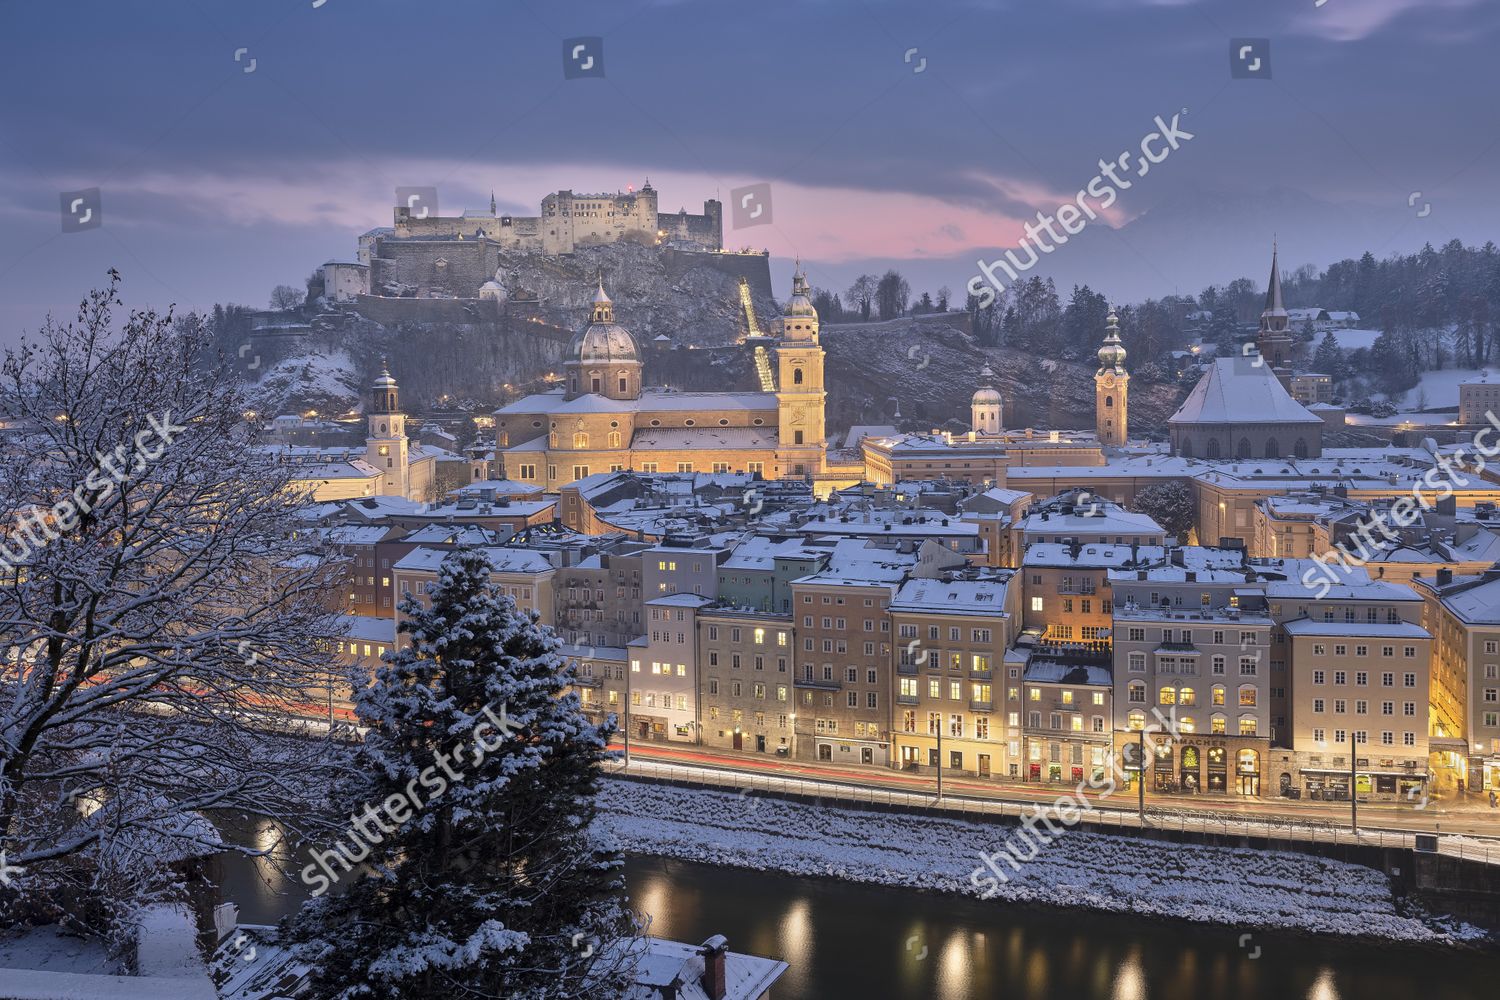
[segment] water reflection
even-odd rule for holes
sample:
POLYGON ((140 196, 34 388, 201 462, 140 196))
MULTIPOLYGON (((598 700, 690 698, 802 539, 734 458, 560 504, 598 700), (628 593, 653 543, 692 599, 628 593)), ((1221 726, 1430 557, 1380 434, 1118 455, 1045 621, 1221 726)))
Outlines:
MULTIPOLYGON (((1493 994, 1493 957, 1463 953, 1438 954, 1410 949, 1256 933, 1253 940, 1266 954, 1256 961, 1237 943, 1239 934, 1219 928, 1149 921, 1137 916, 1026 908, 1001 903, 634 857, 624 867, 632 908, 652 915, 651 934, 695 943, 722 932, 733 949, 784 959, 791 967, 774 992, 778 1000, 842 1000, 861 996, 886 1000, 1191 1000, 1340 1000, 1370 997, 1420 997, 1424 1000, 1464 1000, 1493 994)), ((226 854, 221 860, 225 897, 240 904, 244 921, 270 923, 295 909, 308 890, 276 873, 278 863, 290 870, 299 860, 272 832, 247 823, 240 828, 240 842, 272 851, 267 861, 226 854)))
POLYGON ((1110 994, 1111 1000, 1147 1000, 1146 980, 1141 958, 1140 947, 1131 948, 1125 959, 1118 967, 1110 994))
POLYGON ((1420 996, 1425 1000, 1466 1000, 1489 992, 1486 958, 1456 953, 1434 962, 1430 954, 1392 946, 1356 945, 1336 940, 1254 935, 1275 961, 1252 960, 1225 929, 1145 920, 1139 917, 1016 907, 997 903, 673 862, 633 859, 626 866, 634 899, 656 906, 652 933, 696 943, 715 933, 726 934, 732 947, 787 960, 791 968, 774 993, 781 1000, 869 997, 884 1000, 1176 1000, 1343 1000, 1351 997, 1420 996))
POLYGON ((1335 984, 1333 970, 1325 968, 1320 971, 1317 979, 1308 993, 1308 1000, 1339 1000, 1339 993, 1335 984))

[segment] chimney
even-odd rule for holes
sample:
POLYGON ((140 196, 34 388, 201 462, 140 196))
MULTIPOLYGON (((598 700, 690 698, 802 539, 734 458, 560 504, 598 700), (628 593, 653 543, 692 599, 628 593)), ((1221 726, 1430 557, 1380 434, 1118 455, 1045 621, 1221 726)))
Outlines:
POLYGON ((1453 571, 1448 568, 1440 568, 1437 572, 1436 582, 1439 587, 1447 586, 1453 583, 1453 571))
POLYGON ((704 942, 700 949, 704 960, 704 972, 701 984, 710 1000, 724 1000, 727 993, 727 977, 726 973, 727 941, 723 935, 714 935, 704 942))

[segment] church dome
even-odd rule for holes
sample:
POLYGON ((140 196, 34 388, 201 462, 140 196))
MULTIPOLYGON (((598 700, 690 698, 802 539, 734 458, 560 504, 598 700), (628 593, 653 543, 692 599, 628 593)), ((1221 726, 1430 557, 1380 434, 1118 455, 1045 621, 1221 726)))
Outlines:
POLYGON ((980 372, 981 386, 974 392, 971 401, 974 406, 986 405, 999 405, 1003 402, 1001 394, 993 385, 995 374, 989 365, 985 364, 980 372))
POLYGON ((788 316, 816 318, 817 314, 810 297, 810 290, 804 274, 799 270, 794 274, 792 296, 787 304, 784 315, 788 316))
POLYGON ((379 374, 372 383, 372 389, 380 390, 395 389, 398 387, 396 381, 389 371, 387 359, 383 357, 381 361, 381 370, 379 374))
POLYGON ((1112 310, 1107 319, 1108 326, 1106 337, 1098 352, 1101 369, 1123 370, 1126 353, 1119 336, 1118 318, 1112 310))
POLYGON ((615 365, 623 363, 639 364, 641 360, 638 346, 632 335, 624 328, 614 323, 591 323, 574 337, 570 349, 570 354, 582 365, 615 365))
POLYGON ((591 321, 570 343, 569 352, 572 361, 580 365, 598 365, 641 364, 641 354, 634 337, 614 320, 612 301, 603 288, 602 274, 591 304, 591 321))

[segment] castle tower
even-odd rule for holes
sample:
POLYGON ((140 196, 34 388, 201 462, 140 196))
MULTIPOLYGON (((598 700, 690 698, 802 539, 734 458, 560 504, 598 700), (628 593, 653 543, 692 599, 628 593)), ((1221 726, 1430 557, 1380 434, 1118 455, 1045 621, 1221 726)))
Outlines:
POLYGON ((587 393, 599 394, 613 400, 634 400, 640 397, 642 385, 642 360, 639 348, 632 335, 615 321, 612 301, 604 290, 601 276, 591 307, 590 321, 572 340, 564 366, 567 373, 566 399, 570 400, 587 393))
POLYGON ((386 359, 382 358, 381 370, 371 387, 371 402, 368 420, 368 434, 365 460, 381 472, 379 495, 408 497, 409 483, 409 445, 404 427, 405 415, 399 409, 398 384, 389 371, 386 359))
POLYGON ((1289 326, 1289 315, 1284 305, 1277 261, 1278 251, 1273 241, 1273 256, 1266 298, 1256 339, 1256 345, 1260 355, 1285 386, 1290 378, 1290 365, 1294 342, 1289 326))
POLYGON ((984 364, 980 374, 980 387, 973 395, 971 402, 971 428, 976 434, 986 436, 999 436, 1003 431, 1003 402, 1001 394, 994 386, 995 374, 988 364, 984 364))
POLYGON ((779 342, 775 349, 778 367, 777 389, 779 436, 777 451, 779 475, 789 477, 820 474, 823 470, 826 454, 825 427, 824 353, 819 343, 819 318, 812 304, 808 284, 799 266, 794 276, 792 294, 783 316, 778 320, 779 342))
POLYGON ((1119 338, 1118 318, 1112 308, 1107 320, 1107 330, 1104 342, 1098 352, 1100 366, 1095 376, 1096 390, 1096 436, 1101 446, 1120 447, 1126 443, 1128 432, 1128 384, 1130 376, 1125 368, 1126 352, 1119 338))

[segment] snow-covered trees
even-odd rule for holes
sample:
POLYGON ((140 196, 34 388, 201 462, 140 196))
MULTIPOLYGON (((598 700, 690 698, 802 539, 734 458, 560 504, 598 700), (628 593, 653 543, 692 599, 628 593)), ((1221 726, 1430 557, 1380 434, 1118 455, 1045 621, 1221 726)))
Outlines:
POLYGON ((1169 534, 1181 538, 1194 525, 1196 513, 1191 489, 1182 480, 1170 480, 1146 486, 1137 492, 1134 506, 1137 511, 1149 515, 1169 534))
MULTIPOLYGON (((357 710, 369 733, 359 755, 363 778, 347 787, 340 814, 358 815, 369 806, 392 821, 356 840, 351 829, 343 856, 375 871, 340 894, 319 895, 300 915, 293 929, 315 973, 314 992, 319 998, 404 998, 501 997, 514 1000, 620 996, 617 980, 628 964, 630 923, 620 898, 620 853, 593 833, 594 797, 610 731, 585 719, 555 637, 489 582, 489 562, 471 549, 453 553, 443 562, 427 608, 413 597, 402 603, 402 630, 411 640, 378 670, 374 682, 357 696, 357 710)), ((310 864, 303 875, 311 883, 324 875, 310 864)))
POLYGON ((282 717, 327 680, 328 660, 314 639, 327 635, 327 574, 292 530, 297 496, 288 490, 287 474, 249 446, 238 383, 222 366, 206 369, 202 326, 149 312, 132 314, 114 333, 118 275, 89 296, 72 324, 46 323, 37 341, 7 352, 0 373, 0 406, 10 454, 0 470, 0 849, 25 870, 18 887, 33 910, 64 911, 87 898, 105 922, 173 883, 163 863, 217 845, 213 827, 199 817, 210 810, 247 810, 292 823, 316 790, 329 756, 319 740, 282 740, 272 753, 253 720, 282 717))

